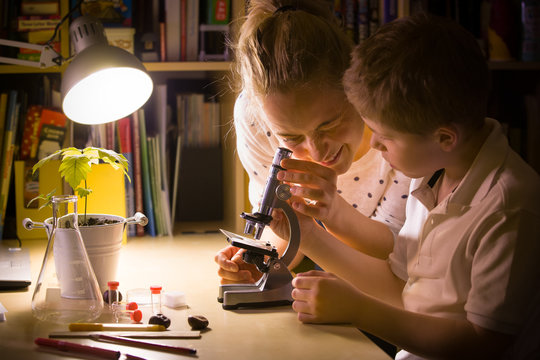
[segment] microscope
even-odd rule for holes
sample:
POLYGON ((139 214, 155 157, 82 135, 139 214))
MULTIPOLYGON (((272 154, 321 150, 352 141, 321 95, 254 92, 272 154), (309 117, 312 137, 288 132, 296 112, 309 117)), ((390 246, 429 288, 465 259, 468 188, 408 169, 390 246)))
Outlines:
POLYGON ((300 243, 300 228, 296 215, 286 201, 291 197, 290 186, 281 182, 277 178, 277 174, 280 170, 284 170, 280 165, 282 159, 291 157, 292 152, 285 148, 278 148, 274 157, 258 211, 254 213, 242 213, 241 217, 246 220, 244 234, 253 235, 253 239, 224 230, 220 230, 227 238, 228 242, 232 245, 246 250, 243 255, 243 261, 253 264, 262 272, 262 276, 255 284, 232 284, 220 286, 218 300, 226 310, 235 309, 242 307, 265 307, 291 304, 293 300, 291 295, 292 289, 292 275, 288 268, 297 253, 300 243), (264 229, 272 219, 272 209, 281 209, 286 215, 289 225, 289 239, 287 247, 281 258, 272 244, 260 240, 264 229))

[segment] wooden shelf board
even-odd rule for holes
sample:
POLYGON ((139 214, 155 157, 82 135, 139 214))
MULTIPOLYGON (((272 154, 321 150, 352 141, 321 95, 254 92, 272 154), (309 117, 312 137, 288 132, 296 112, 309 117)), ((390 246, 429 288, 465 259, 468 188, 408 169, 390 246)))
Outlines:
POLYGON ((149 62, 143 63, 146 68, 149 72, 157 72, 180 71, 229 71, 231 68, 231 62, 226 62, 222 61, 218 62, 214 62, 149 62))

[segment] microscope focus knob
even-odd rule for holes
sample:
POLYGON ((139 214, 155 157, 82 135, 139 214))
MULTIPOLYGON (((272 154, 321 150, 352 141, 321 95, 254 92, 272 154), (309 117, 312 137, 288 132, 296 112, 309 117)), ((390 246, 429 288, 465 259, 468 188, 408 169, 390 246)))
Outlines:
POLYGON ((290 191, 290 186, 287 184, 280 184, 276 189, 276 195, 280 200, 285 201, 289 199, 292 195, 290 191))

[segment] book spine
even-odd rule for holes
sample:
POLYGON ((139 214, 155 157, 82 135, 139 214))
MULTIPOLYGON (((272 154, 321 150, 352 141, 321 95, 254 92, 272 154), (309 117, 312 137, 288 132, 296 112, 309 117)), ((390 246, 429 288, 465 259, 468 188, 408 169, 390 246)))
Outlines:
POLYGON ((18 102, 18 96, 17 91, 10 91, 8 100, 7 121, 3 142, 4 148, 3 147, 2 157, 0 195, 0 238, 3 238, 3 232, 5 216, 7 206, 11 177, 11 173, 13 162, 13 155, 15 147, 15 136, 17 128, 20 104, 18 102))
POLYGON ((355 17, 356 0, 342 0, 343 2, 344 27, 346 33, 352 41, 355 41, 355 29, 356 15, 355 17))
POLYGON ((379 0, 369 0, 369 31, 370 35, 375 33, 379 27, 380 26, 379 9, 379 0))
POLYGON ((161 213, 161 202, 160 189, 158 189, 158 182, 159 166, 160 164, 156 154, 156 140, 158 137, 153 136, 151 137, 147 137, 147 149, 149 164, 151 163, 154 166, 149 166, 149 175, 151 196, 153 204, 155 222, 156 232, 157 235, 163 235, 163 225, 161 213))
MULTIPOLYGON (((129 163, 128 174, 129 178, 125 177, 126 201, 126 207, 127 217, 133 216, 135 213, 135 203, 133 171, 133 159, 131 125, 131 119, 127 117, 121 119, 117 122, 120 148, 121 153, 125 156, 129 163)), ((127 226, 127 235, 131 237, 136 235, 136 225, 132 224, 127 226)))
POLYGON ((521 0, 521 24, 522 28, 521 51, 521 61, 540 61, 540 0, 521 0))
POLYGON ((229 23, 230 19, 230 6, 231 8, 230 0, 205 0, 206 2, 207 13, 206 22, 207 24, 220 25, 225 25, 229 23))
MULTIPOLYGON (((141 166, 140 132, 140 129, 138 111, 137 111, 132 114, 133 156, 133 176, 135 204, 135 211, 138 212, 144 213, 142 181, 141 166)), ((143 236, 145 231, 144 232, 144 227, 140 225, 136 225, 136 236, 143 236)))
POLYGON ((7 113, 8 92, 5 92, 0 94, 0 157, 3 147, 3 137, 5 129, 7 113))
POLYGON ((199 35, 199 0, 187 0, 187 15, 186 48, 186 61, 197 61, 198 57, 199 35))
POLYGON ((156 236, 156 228, 152 196, 149 172, 149 160, 148 156, 146 132, 145 113, 143 108, 138 111, 139 116, 140 133, 141 161, 143 192, 144 212, 148 219, 147 231, 150 236, 156 236))
POLYGON ((360 43, 369 37, 370 33, 369 32, 369 0, 358 0, 357 7, 357 20, 358 24, 357 26, 358 30, 357 33, 358 43, 360 43))
POLYGON ((58 15, 60 11, 59 2, 57 1, 26 1, 22 0, 20 4, 20 8, 21 14, 26 15, 58 15))
POLYGON ((55 28, 60 21, 60 17, 55 15, 51 16, 41 16, 38 15, 34 16, 19 16, 17 20, 17 31, 22 32, 26 31, 41 30, 50 30, 55 28))
POLYGON ((180 0, 180 56, 180 61, 186 61, 187 41, 187 0, 180 0))
POLYGON ((165 0, 166 18, 166 30, 165 34, 166 48, 166 61, 180 61, 180 2, 177 0, 165 0))
POLYGON ((398 11, 397 0, 383 0, 382 19, 382 23, 387 23, 392 21, 396 19, 398 11))

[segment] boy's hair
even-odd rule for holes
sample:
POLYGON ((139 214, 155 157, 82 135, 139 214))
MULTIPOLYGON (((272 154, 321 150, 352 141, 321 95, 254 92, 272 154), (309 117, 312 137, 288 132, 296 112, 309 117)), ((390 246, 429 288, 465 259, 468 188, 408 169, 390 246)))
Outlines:
POLYGON ((458 124, 470 130, 478 128, 483 122, 486 112, 490 86, 489 75, 486 59, 473 35, 452 20, 425 14, 420 14, 399 19, 385 25, 353 50, 351 64, 344 77, 345 90, 350 101, 361 115, 399 131, 417 134, 427 134, 441 125, 458 124))
POLYGON ((232 46, 235 60, 235 73, 240 90, 257 95, 266 95, 278 92, 283 93, 293 89, 331 86, 342 89, 342 76, 350 64, 350 53, 353 43, 340 27, 331 9, 331 2, 324 0, 251 0, 248 12, 232 46))

